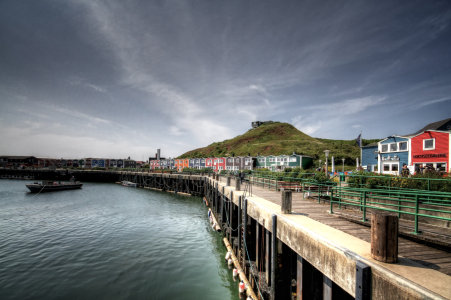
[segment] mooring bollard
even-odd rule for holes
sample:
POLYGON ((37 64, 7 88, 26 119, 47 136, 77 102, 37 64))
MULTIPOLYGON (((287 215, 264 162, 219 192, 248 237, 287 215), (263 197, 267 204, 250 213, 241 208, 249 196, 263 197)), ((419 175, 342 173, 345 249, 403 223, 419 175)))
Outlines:
POLYGON ((240 179, 237 177, 235 180, 235 189, 236 191, 240 191, 241 183, 240 179))
POLYGON ((231 178, 229 175, 227 178, 227 186, 230 186, 231 184, 231 178))
POLYGON ((282 199, 281 212, 284 214, 290 214, 292 210, 292 191, 290 190, 285 190, 283 191, 282 192, 282 199))
POLYGON ((371 219, 371 254, 373 259, 383 262, 390 263, 394 263, 398 261, 398 229, 399 223, 398 216, 396 215, 381 211, 373 211, 371 219))

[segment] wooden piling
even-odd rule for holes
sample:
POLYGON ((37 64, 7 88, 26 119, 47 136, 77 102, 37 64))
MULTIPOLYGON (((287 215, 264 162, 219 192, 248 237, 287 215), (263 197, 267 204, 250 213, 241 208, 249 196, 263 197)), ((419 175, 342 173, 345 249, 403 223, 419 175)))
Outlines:
POLYGON ((236 191, 240 191, 241 183, 239 178, 237 177, 235 180, 235 189, 236 191))
POLYGON ((227 238, 224 238, 224 243, 228 251, 230 251, 232 256, 232 260, 235 267, 238 271, 239 275, 239 277, 244 283, 247 288, 246 291, 247 296, 251 296, 255 300, 259 299, 252 289, 250 284, 242 268, 239 263, 239 261, 235 255, 234 256, 233 250, 227 238))
POLYGON ((274 300, 275 294, 275 290, 276 280, 275 275, 276 277, 277 259, 277 251, 276 247, 277 237, 277 215, 273 214, 272 215, 272 229, 271 250, 271 299, 274 300))
POLYGON ((283 192, 282 190, 282 195, 281 212, 284 214, 290 214, 292 210, 292 191, 290 190, 284 190, 283 192))
POLYGON ((227 186, 230 186, 231 184, 231 178, 229 175, 227 178, 227 186))
POLYGON ((399 223, 398 216, 396 215, 381 211, 373 211, 371 219, 371 255, 373 259, 383 262, 390 263, 394 263, 398 261, 398 227, 399 223))

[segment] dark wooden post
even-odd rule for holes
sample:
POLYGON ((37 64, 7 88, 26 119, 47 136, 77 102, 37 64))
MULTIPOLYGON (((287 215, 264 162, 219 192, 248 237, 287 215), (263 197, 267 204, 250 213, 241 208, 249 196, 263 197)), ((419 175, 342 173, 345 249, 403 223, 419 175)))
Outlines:
POLYGON ((221 205, 221 223, 227 223, 227 208, 226 204, 227 205, 225 193, 225 187, 222 187, 221 205))
MULTIPOLYGON (((241 233, 242 231, 241 225, 242 223, 242 196, 239 196, 238 205, 238 212, 237 216, 238 222, 238 232, 241 233)), ((242 250, 241 249, 241 234, 238 234, 238 251, 242 250)), ((239 256, 238 254, 237 256, 239 256)))
POLYGON ((284 190, 282 193, 282 199, 281 212, 284 214, 290 214, 292 210, 292 191, 290 190, 284 190))
POLYGON ((306 298, 303 298, 303 258, 299 255, 297 255, 297 267, 296 290, 296 300, 302 300, 306 298))
POLYGON ((371 284, 371 267, 360 261, 356 261, 356 276, 355 299, 358 300, 370 300, 371 298, 371 290, 370 292, 371 284))
POLYGON ((245 269, 247 257, 246 250, 248 242, 247 238, 248 238, 247 234, 248 230, 247 225, 247 199, 244 199, 242 222, 243 222, 243 245, 242 249, 243 257, 243 269, 245 269))
POLYGON ((323 300, 332 300, 332 282, 330 278, 329 278, 325 275, 323 275, 323 300))
POLYGON ((272 216, 272 227, 271 248, 271 290, 270 295, 271 293, 271 299, 275 300, 274 299, 275 295, 276 277, 275 279, 276 274, 277 260, 277 217, 274 213, 272 216))
POLYGON ((265 244, 266 242, 265 257, 266 280, 268 286, 271 286, 272 282, 271 281, 271 234, 270 230, 266 229, 265 244))
POLYGON ((371 254, 373 259, 383 262, 390 263, 394 263, 398 261, 398 216, 384 212, 380 211, 373 211, 371 219, 371 254))
POLYGON ((235 189, 236 191, 240 191, 241 183, 240 179, 238 176, 235 180, 235 189))
POLYGON ((231 184, 231 178, 229 175, 227 178, 227 186, 230 186, 231 184))
MULTIPOLYGON (((229 216, 228 216, 231 229, 237 228, 234 226, 236 226, 234 222, 234 216, 233 212, 234 210, 233 195, 233 191, 231 191, 230 194, 229 211, 229 216)), ((233 236, 234 235, 232 229, 231 232, 231 236, 233 236)))
POLYGON ((260 266, 261 254, 261 244, 260 246, 261 240, 261 235, 262 227, 257 221, 256 223, 256 229, 255 233, 256 237, 255 240, 256 256, 255 263, 256 261, 256 266, 258 267, 260 266))

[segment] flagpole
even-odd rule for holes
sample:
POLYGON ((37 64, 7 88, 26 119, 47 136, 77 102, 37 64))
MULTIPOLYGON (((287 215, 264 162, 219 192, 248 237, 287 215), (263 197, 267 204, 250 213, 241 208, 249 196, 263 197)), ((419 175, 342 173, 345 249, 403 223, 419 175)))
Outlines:
POLYGON ((360 154, 360 165, 362 165, 362 145, 363 147, 362 138, 362 132, 361 130, 360 137, 360 151, 361 149, 360 154))

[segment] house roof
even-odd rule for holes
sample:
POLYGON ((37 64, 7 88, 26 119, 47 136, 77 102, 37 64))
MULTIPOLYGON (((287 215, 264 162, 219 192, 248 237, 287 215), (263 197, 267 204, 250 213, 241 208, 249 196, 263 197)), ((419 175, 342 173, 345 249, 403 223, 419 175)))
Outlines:
POLYGON ((362 148, 367 147, 371 147, 378 146, 378 142, 374 142, 376 143, 372 143, 365 146, 360 147, 362 148))
POLYGON ((23 159, 32 158, 36 158, 33 156, 0 156, 0 158, 16 159, 23 159))
POLYGON ((442 120, 437 122, 431 123, 427 125, 418 131, 410 135, 416 135, 422 132, 429 130, 436 130, 447 123, 451 121, 451 118, 447 118, 449 119, 442 120))

